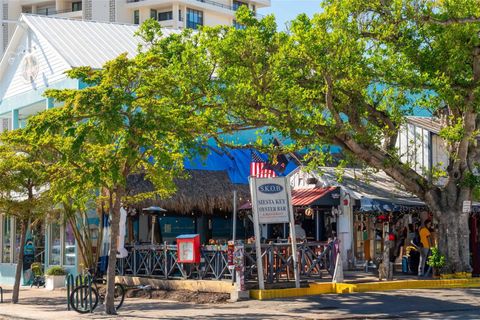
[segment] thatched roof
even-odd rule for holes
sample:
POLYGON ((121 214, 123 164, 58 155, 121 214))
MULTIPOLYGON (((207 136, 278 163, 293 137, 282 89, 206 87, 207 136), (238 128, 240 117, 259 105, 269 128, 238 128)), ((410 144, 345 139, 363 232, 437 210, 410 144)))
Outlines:
MULTIPOLYGON (((250 198, 250 194, 248 185, 238 185, 231 182, 227 173, 223 171, 188 170, 189 179, 176 179, 177 191, 174 195, 167 199, 152 198, 138 203, 133 206, 139 209, 144 208, 152 205, 159 206, 166 209, 170 212, 185 214, 193 212, 198 212, 210 214, 220 211, 229 212, 233 212, 233 191, 238 190, 237 203, 243 203, 246 199, 250 198)), ((155 190, 153 184, 149 181, 144 179, 144 175, 139 174, 130 176, 127 182, 127 194, 134 195, 155 190)))

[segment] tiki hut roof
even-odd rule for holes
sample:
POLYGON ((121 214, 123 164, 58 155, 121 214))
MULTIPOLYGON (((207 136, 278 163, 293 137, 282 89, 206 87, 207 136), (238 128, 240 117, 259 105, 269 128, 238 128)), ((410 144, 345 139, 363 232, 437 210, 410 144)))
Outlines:
MULTIPOLYGON (((193 212, 199 212, 209 214, 220 211, 225 212, 233 212, 233 191, 237 190, 238 204, 250 197, 249 185, 232 184, 226 171, 187 170, 189 178, 184 179, 176 178, 177 191, 174 195, 167 199, 153 198, 136 203, 134 207, 139 209, 153 205, 163 207, 170 212, 185 214, 193 212)), ((144 174, 137 174, 129 177, 127 183, 127 193, 130 195, 135 195, 146 192, 151 192, 155 190, 153 184, 149 181, 144 179, 144 174)))

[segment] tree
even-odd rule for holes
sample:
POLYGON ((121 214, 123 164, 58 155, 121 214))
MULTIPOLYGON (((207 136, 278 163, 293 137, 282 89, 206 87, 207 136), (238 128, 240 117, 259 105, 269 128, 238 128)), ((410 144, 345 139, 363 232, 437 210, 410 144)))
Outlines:
MULTIPOLYGON (((120 206, 138 201, 138 197, 165 196, 175 191, 174 178, 182 173, 184 157, 198 149, 199 145, 204 139, 203 134, 209 124, 194 112, 189 97, 194 91, 186 80, 181 90, 177 90, 177 84, 169 80, 172 75, 166 60, 152 51, 145 50, 140 52, 135 58, 129 59, 125 54, 105 64, 104 68, 100 70, 84 67, 71 70, 68 75, 86 83, 89 87, 79 90, 50 90, 46 92, 47 96, 65 104, 63 107, 55 108, 31 118, 26 129, 42 148, 54 151, 60 155, 60 159, 54 166, 61 172, 67 170, 76 179, 53 179, 51 187, 76 194, 85 187, 106 191, 101 200, 106 202, 111 222, 110 233, 110 251, 108 260, 106 310, 107 314, 115 314, 113 295, 114 291, 116 256, 116 245, 119 229, 120 206), (156 187, 155 192, 140 195, 133 199, 125 194, 127 177, 136 173, 143 173, 156 187)), ((140 34, 152 45, 159 41, 156 37, 152 38, 141 30, 140 34)), ((150 28, 143 31, 152 29, 159 30, 158 22, 149 21, 150 28)))
POLYGON ((329 156, 322 153, 325 145, 338 145, 345 154, 362 162, 366 165, 383 171, 425 202, 440 223, 439 238, 440 249, 447 257, 447 272, 469 271, 468 214, 462 212, 463 201, 472 199, 472 193, 480 184, 476 174, 480 153, 478 146, 480 94, 480 7, 475 0, 433 2, 420 0, 407 2, 394 0, 354 1, 324 0, 322 12, 310 18, 303 14, 292 22, 287 32, 277 32, 273 15, 258 21, 245 7, 237 11, 237 20, 247 28, 240 30, 229 27, 205 28, 200 32, 170 39, 169 46, 187 48, 170 60, 181 73, 175 75, 175 82, 196 81, 204 96, 196 100, 196 112, 216 115, 210 119, 222 130, 262 128, 294 140, 293 148, 310 150, 309 159, 324 159, 329 156), (437 167, 421 173, 414 171, 413 161, 402 158, 396 146, 398 135, 408 116, 420 109, 434 113, 448 110, 448 116, 440 134, 448 144, 449 164, 443 173, 437 167), (449 180, 440 186, 435 179, 441 173, 449 180), (209 72, 189 73, 199 66, 209 72))
POLYGON ((45 216, 51 208, 51 200, 47 191, 48 176, 47 167, 48 161, 43 151, 35 148, 33 144, 20 142, 25 138, 23 130, 15 130, 17 131, 3 133, 0 137, 0 212, 9 216, 15 217, 17 222, 21 225, 21 230, 14 285, 12 296, 12 303, 18 303, 21 277, 23 265, 24 251, 27 230, 30 224, 45 216))

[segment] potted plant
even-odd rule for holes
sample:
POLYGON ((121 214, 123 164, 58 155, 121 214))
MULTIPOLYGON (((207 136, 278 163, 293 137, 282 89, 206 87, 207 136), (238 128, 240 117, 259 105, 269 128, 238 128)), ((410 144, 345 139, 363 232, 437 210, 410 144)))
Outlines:
POLYGON ((57 288, 63 288, 65 285, 65 277, 67 273, 65 269, 63 267, 59 266, 51 266, 46 272, 45 285, 46 289, 51 290, 53 290, 57 288))
POLYGON ((445 256, 440 253, 437 247, 432 247, 431 250, 431 254, 428 258, 427 263, 433 270, 433 277, 437 279, 440 275, 439 274, 440 269, 444 267, 446 263, 446 259, 445 256))

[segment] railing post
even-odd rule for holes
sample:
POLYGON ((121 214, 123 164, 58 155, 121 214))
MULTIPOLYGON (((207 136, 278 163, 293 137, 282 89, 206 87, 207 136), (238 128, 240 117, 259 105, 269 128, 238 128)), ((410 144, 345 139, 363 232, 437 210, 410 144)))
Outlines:
POLYGON ((268 264, 269 264, 267 269, 268 271, 268 277, 267 275, 268 281, 269 283, 273 283, 274 267, 274 259, 273 244, 271 244, 267 247, 268 253, 268 264))
POLYGON ((72 274, 68 274, 66 278, 67 286, 67 310, 70 310, 71 308, 71 304, 70 297, 71 293, 73 290, 74 282, 74 278, 72 274))
POLYGON ((165 264, 165 279, 168 279, 168 255, 167 242, 164 242, 164 248, 165 264))
POLYGON ((137 252, 135 246, 133 249, 133 273, 136 277, 137 273, 137 252))
POLYGON ((87 275, 88 290, 89 298, 88 296, 89 300, 88 299, 89 305, 90 313, 93 313, 92 296, 92 279, 91 275, 87 275))

